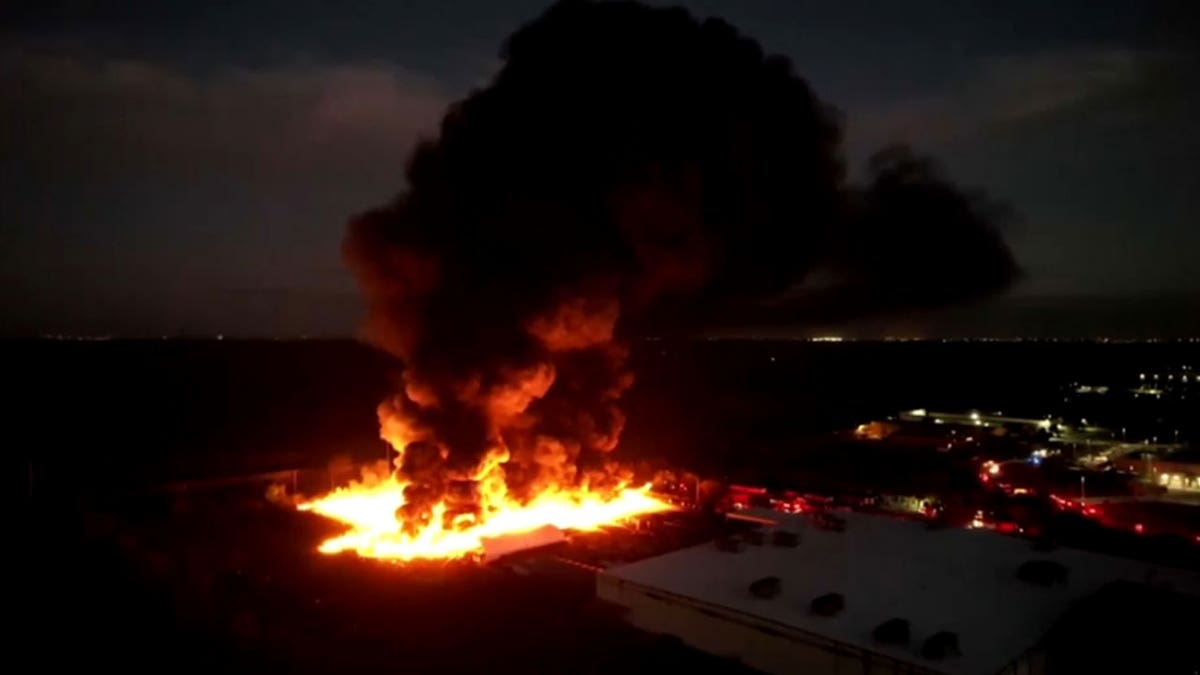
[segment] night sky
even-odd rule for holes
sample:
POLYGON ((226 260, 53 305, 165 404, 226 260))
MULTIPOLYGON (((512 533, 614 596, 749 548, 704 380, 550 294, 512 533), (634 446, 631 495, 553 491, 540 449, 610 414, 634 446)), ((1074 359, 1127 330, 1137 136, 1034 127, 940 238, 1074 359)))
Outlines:
MULTIPOLYGON (((548 3, 480 0, 337 3, 293 0, 255 3, 16 2, 0 8, 0 217, 3 335, 214 335, 280 337, 353 335, 362 304, 338 253, 347 217, 387 200, 402 187, 405 160, 416 139, 434 131, 444 108, 495 73, 503 39, 548 3)), ((1196 13, 1187 2, 744 2, 682 2, 698 16, 721 15, 770 51, 788 56, 822 98, 842 110, 848 164, 856 174, 872 149, 900 140, 937 157, 954 181, 984 187, 1021 216, 1005 233, 1026 274, 1007 296, 970 309, 862 324, 850 332, 916 335, 1200 335, 1200 56, 1196 13)))

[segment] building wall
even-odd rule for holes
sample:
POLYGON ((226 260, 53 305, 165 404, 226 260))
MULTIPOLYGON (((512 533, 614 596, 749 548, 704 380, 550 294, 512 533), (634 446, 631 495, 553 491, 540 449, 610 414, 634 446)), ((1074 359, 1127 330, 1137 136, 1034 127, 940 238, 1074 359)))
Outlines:
POLYGON ((1166 459, 1158 459, 1151 461, 1118 457, 1113 460, 1113 466, 1120 470, 1134 472, 1153 482, 1170 490, 1196 492, 1200 491, 1200 464, 1192 462, 1179 462, 1166 459))

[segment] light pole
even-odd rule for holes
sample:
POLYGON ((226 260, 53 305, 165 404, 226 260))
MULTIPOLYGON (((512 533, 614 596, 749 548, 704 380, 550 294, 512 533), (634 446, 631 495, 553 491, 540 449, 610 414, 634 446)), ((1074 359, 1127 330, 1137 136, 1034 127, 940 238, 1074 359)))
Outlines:
POLYGON ((1081 474, 1080 479, 1080 495, 1081 503, 1086 497, 1085 488, 1086 476, 1081 474))

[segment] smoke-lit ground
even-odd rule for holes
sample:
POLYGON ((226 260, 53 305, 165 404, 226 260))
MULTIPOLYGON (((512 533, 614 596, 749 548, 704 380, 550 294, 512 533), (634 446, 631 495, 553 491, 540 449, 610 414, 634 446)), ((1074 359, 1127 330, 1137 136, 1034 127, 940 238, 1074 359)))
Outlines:
MULTIPOLYGON (((315 554, 316 543, 340 529, 322 519, 278 508, 263 500, 261 484, 217 490, 213 481, 184 491, 174 481, 218 478, 301 467, 320 468, 383 456, 374 409, 396 368, 389 359, 354 342, 186 342, 7 342, 11 481, 18 498, 15 591, 24 632, 75 647, 50 654, 56 659, 115 666, 159 663, 177 669, 337 672, 357 670, 558 672, 572 670, 656 672, 684 657, 700 669, 731 667, 635 632, 594 604, 589 572, 549 562, 527 575, 490 567, 425 565, 404 569, 315 554)), ((826 433, 908 407, 981 408, 1036 414, 1055 402, 1063 384, 1200 361, 1195 344, 696 342, 639 342, 632 355, 639 379, 626 399, 631 418, 619 456, 633 467, 643 462, 697 470, 706 475, 770 479, 817 451, 830 462, 826 433)), ((684 526, 675 544, 687 543, 684 526)))

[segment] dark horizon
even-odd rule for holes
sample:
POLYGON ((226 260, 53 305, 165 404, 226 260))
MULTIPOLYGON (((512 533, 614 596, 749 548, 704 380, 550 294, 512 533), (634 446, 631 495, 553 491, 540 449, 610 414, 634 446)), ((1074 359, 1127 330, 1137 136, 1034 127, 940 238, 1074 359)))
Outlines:
MULTIPOLYGON (((1004 296, 971 305, 923 312, 907 316, 877 316, 842 322, 763 327, 739 326, 690 335, 695 339, 716 338, 792 340, 836 336, 849 340, 914 339, 919 340, 1023 339, 1042 340, 1081 340, 1104 339, 1140 341, 1200 339, 1200 294, 1177 293, 1148 298, 1137 296, 1014 297, 1004 296)), ((290 307, 294 309, 270 331, 258 330, 251 324, 261 318, 262 306, 251 293, 238 310, 247 320, 234 319, 216 330, 194 325, 163 323, 161 330, 123 325, 104 319, 91 327, 48 324, 43 330, 10 331, 0 335, 0 339, 169 339, 356 340, 362 337, 358 328, 364 312, 356 292, 309 297, 291 293, 277 310, 290 307), (332 316, 340 317, 345 330, 327 330, 322 320, 332 316)), ((228 301, 238 294, 230 293, 224 300, 226 309, 240 303, 228 301)))

